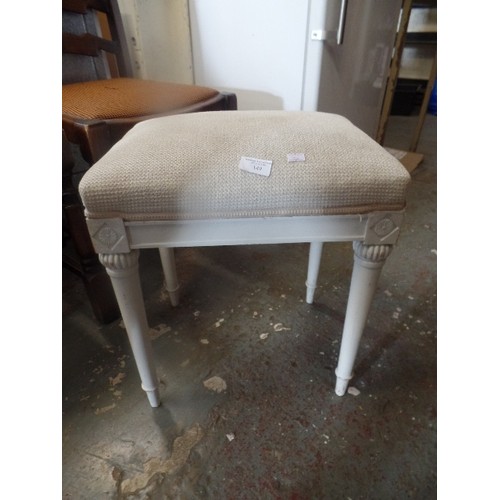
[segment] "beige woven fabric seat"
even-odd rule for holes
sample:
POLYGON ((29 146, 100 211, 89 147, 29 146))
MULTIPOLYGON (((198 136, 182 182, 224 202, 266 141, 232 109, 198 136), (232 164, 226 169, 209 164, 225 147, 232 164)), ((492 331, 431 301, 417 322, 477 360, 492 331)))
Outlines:
POLYGON ((336 392, 340 396, 346 392, 357 350, 379 274, 399 235, 410 177, 402 165, 379 145, 343 117, 327 113, 274 111, 218 111, 158 118, 139 123, 84 175, 79 187, 94 245, 112 281, 143 384, 152 406, 160 405, 159 390, 138 274, 138 255, 141 248, 159 248, 168 291, 175 306, 179 298, 173 251, 175 247, 221 245, 310 242, 310 251, 306 282, 308 303, 312 303, 317 281, 323 242, 353 241, 354 266, 338 365, 336 392))
POLYGON ((80 190, 89 218, 118 217, 128 220, 198 219, 363 213, 380 210, 400 210, 404 208, 408 174, 398 161, 343 117, 326 113, 250 111, 237 111, 228 113, 211 112, 153 119, 137 124, 81 181, 80 190), (251 174, 238 168, 242 156, 272 161, 270 177, 251 174), (288 154, 303 153, 304 161, 288 162, 288 154))

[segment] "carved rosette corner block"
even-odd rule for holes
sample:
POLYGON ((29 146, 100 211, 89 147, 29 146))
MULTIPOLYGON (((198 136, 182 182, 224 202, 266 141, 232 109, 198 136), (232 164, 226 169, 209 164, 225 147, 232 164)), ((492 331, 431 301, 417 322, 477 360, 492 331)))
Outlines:
POLYGON ((97 253, 126 253, 130 251, 129 247, 124 223, 122 219, 117 218, 115 219, 87 219, 87 225, 92 241, 94 248, 97 253))
POLYGON ((378 213, 371 216, 370 218, 365 237, 365 244, 375 245, 378 244, 393 244, 397 241, 404 218, 404 214, 400 212, 395 212, 393 213, 378 213))

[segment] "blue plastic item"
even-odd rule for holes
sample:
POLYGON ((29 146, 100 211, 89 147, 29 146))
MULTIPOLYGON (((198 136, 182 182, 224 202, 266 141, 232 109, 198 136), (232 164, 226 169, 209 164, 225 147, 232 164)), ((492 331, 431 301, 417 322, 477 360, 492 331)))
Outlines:
POLYGON ((433 87, 429 101, 428 110, 428 112, 432 114, 433 115, 437 116, 437 78, 436 80, 433 87))

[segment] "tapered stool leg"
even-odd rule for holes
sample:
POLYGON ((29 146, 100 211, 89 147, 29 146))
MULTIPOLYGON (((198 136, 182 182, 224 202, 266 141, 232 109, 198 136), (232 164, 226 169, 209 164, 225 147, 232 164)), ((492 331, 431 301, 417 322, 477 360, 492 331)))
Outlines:
POLYGON ((166 289, 169 295, 172 306, 177 306, 179 303, 179 285, 176 270, 175 262, 174 249, 172 248, 163 248, 163 247, 159 249, 165 280, 166 285, 166 289))
POLYGON ((310 247, 308 265, 308 271, 306 283, 306 303, 312 304, 314 299, 314 295, 318 277, 323 245, 323 242, 311 242, 310 247))
POLYGON ((110 277, 125 326, 142 383, 142 388, 147 394, 151 406, 156 407, 160 405, 159 392, 159 386, 153 359, 151 341, 149 337, 149 329, 145 311, 143 297, 140 282, 138 260, 139 250, 133 250, 129 253, 123 254, 100 254, 99 258, 110 277))
POLYGON ((337 377, 335 391, 337 395, 341 396, 345 394, 349 381, 352 377, 352 370, 362 334, 365 326, 368 314, 381 270, 385 261, 392 249, 392 245, 365 245, 360 242, 354 242, 354 263, 350 288, 338 365, 335 373, 337 377))

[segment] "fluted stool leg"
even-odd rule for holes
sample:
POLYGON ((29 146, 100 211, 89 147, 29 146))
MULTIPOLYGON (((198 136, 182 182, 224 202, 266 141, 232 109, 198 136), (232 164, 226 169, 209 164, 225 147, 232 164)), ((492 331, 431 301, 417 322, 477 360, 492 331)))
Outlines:
POLYGON ((142 388, 147 394, 151 406, 156 407, 160 404, 158 381, 153 361, 151 341, 149 337, 149 329, 145 311, 143 297, 140 282, 138 264, 139 250, 133 250, 129 253, 119 254, 100 254, 99 258, 110 277, 129 339, 142 384, 142 388))
POLYGON ((335 392, 340 396, 345 394, 349 381, 352 377, 352 370, 362 334, 365 326, 368 314, 381 270, 385 261, 392 249, 392 245, 365 245, 355 240, 353 245, 354 251, 354 263, 349 295, 338 363, 335 373, 337 377, 335 392))

